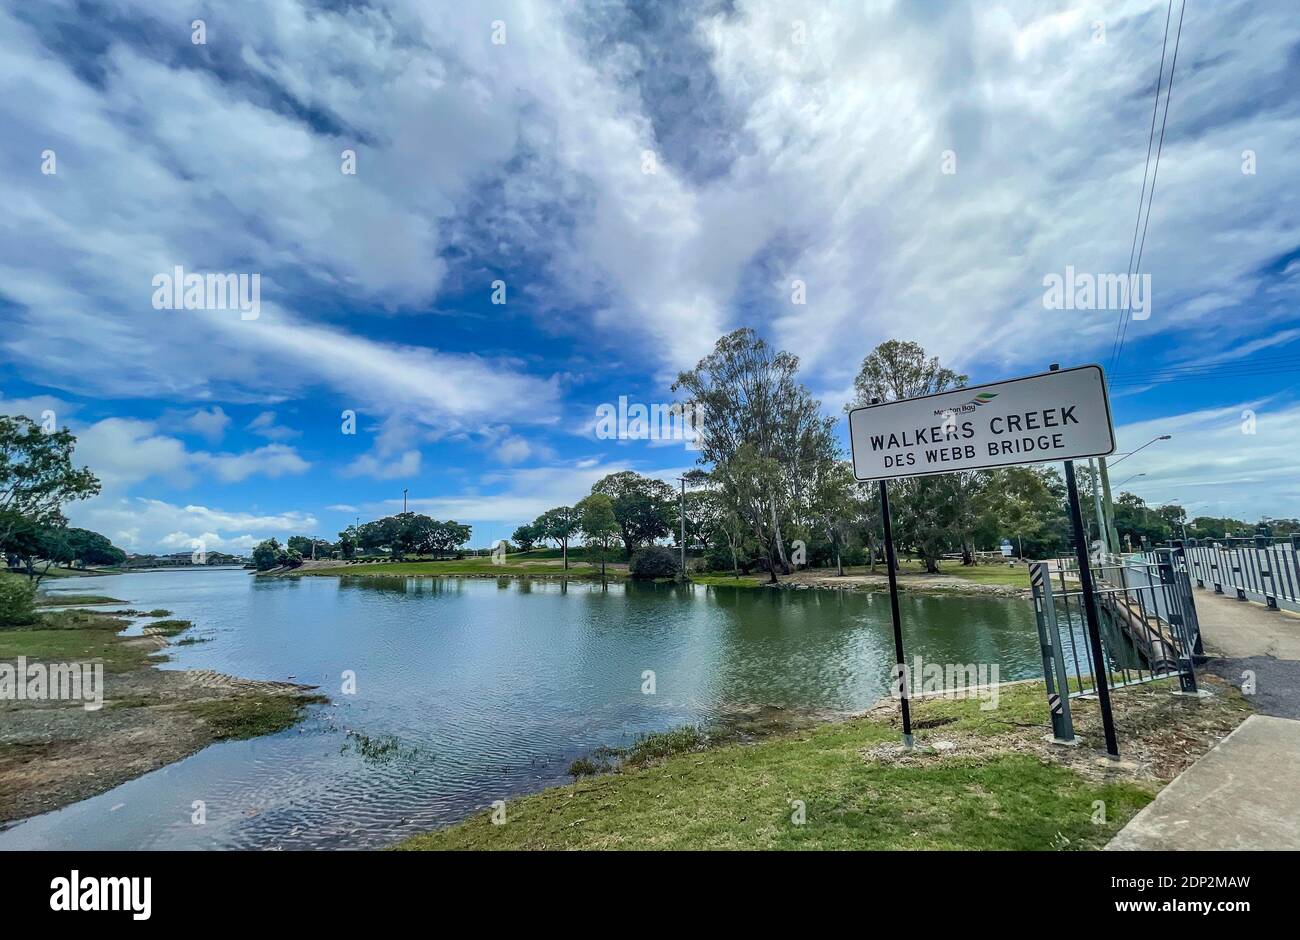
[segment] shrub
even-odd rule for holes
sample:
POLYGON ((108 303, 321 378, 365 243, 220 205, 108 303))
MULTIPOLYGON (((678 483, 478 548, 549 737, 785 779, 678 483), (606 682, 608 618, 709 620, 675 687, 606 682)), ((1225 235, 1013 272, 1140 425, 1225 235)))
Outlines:
POLYGON ((34 618, 33 612, 35 593, 35 586, 27 579, 0 573, 0 626, 9 626, 30 623, 34 618))
POLYGON ((630 575, 633 579, 644 580, 675 577, 679 570, 679 556, 665 547, 651 546, 636 554, 632 560, 630 567, 630 575))
POLYGON ((273 538, 260 543, 253 549, 252 559, 257 570, 262 571, 269 570, 282 564, 281 557, 283 550, 277 540, 273 538))

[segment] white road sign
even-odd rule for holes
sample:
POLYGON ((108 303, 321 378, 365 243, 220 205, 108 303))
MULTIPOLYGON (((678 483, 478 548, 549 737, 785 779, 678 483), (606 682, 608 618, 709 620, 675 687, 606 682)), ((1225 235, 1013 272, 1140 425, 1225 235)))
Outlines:
POLYGON ((1109 455, 1116 449, 1103 371, 1099 365, 1087 365, 996 383, 853 409, 849 414, 850 438, 855 476, 864 481, 1109 455))

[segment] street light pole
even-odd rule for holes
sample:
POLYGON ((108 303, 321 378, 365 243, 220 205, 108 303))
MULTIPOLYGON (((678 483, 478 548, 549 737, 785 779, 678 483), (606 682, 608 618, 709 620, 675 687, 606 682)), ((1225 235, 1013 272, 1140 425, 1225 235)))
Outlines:
POLYGON ((403 488, 403 514, 406 514, 407 510, 407 488, 403 488))
POLYGON ((1146 473, 1139 473, 1131 476, 1115 486, 1117 488, 1121 487, 1132 480, 1141 477, 1146 476, 1146 473))
POLYGON ((1147 447, 1156 442, 1171 439, 1172 435, 1162 435, 1149 441, 1133 451, 1126 453, 1110 464, 1113 466, 1130 456, 1137 453, 1147 447))
POLYGON ((1094 504, 1097 519, 1099 540, 1101 544, 1103 553, 1109 554, 1113 551, 1111 547, 1102 499, 1101 488, 1099 484, 1099 479, 1094 460, 1090 459, 1088 463, 1088 469, 1094 504))
POLYGON ((686 581, 687 575, 685 556, 685 485, 686 481, 685 477, 678 477, 681 486, 680 491, 679 513, 680 519, 680 562, 682 579, 686 581))

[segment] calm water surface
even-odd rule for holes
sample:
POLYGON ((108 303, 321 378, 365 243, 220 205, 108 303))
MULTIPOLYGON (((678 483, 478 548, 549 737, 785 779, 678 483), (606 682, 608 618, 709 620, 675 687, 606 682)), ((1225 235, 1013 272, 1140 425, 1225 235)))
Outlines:
MULTIPOLYGON (((51 592, 102 592, 142 609, 165 607, 196 624, 189 634, 211 642, 172 648, 165 668, 212 669, 239 676, 316 684, 332 699, 291 730, 249 741, 223 743, 80 803, 0 831, 0 849, 43 848, 140 849, 374 847, 451 822, 503 798, 566 781, 569 762, 601 745, 625 745, 644 733, 686 723, 708 723, 764 706, 846 712, 867 708, 885 694, 893 658, 888 595, 827 591, 778 591, 680 585, 612 585, 473 579, 256 579, 241 570, 156 572, 60 582, 51 592), (190 822, 196 799, 206 802, 206 825, 190 822), (641 693, 645 670, 655 672, 656 695, 641 693), (342 674, 356 673, 356 693, 341 694, 342 674)), ((942 663, 998 663, 1003 681, 1035 676, 1040 669, 1032 610, 1025 599, 903 596, 906 653, 942 663)))

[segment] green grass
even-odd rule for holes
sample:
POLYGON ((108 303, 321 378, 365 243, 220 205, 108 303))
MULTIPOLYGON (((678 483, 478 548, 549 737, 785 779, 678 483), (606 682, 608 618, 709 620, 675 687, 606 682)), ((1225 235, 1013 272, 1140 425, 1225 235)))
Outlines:
MULTIPOLYGON (((154 653, 150 649, 123 643, 116 633, 127 624, 119 619, 98 617, 88 622, 74 622, 66 619, 60 620, 56 626, 41 624, 36 627, 0 631, 0 660, 15 660, 19 655, 35 660, 71 662, 102 659, 107 672, 128 672, 149 664, 154 653)), ((45 615, 50 619, 60 615, 45 615)))
POLYGON ((147 625, 145 629, 149 633, 169 637, 176 636, 192 627, 192 620, 163 620, 147 625))
POLYGON ((121 604, 125 601, 102 595, 80 594, 57 594, 53 595, 43 594, 38 596, 35 602, 37 607, 83 606, 113 604, 121 604))
POLYGON ((240 740, 278 732, 292 726, 300 719, 305 705, 329 701, 327 697, 319 694, 286 694, 276 695, 254 694, 228 699, 191 702, 181 705, 182 709, 203 720, 216 740, 240 740))
MULTIPOLYGON (((992 751, 988 757, 947 757, 906 764, 874 760, 863 749, 897 741, 898 730, 887 720, 862 718, 747 744, 730 744, 699 751, 698 730, 658 736, 645 749, 644 767, 585 777, 571 785, 508 801, 505 824, 493 825, 490 813, 481 813, 456 826, 407 839, 394 848, 405 850, 486 849, 955 849, 1008 850, 1095 849, 1105 844, 1152 797, 1156 785, 1125 781, 1100 783, 1032 754, 992 751), (1106 801, 1106 824, 1092 822, 1094 800, 1106 801), (806 822, 796 825, 794 800, 803 802, 806 822)), ((1004 688, 997 713, 981 712, 974 699, 914 702, 919 723, 942 722, 945 730, 995 735, 1024 718, 1043 723, 1041 685, 1004 688)))
POLYGON ((755 588, 762 587, 766 582, 766 578, 750 575, 742 575, 735 577, 729 573, 692 573, 690 579, 693 583, 707 585, 728 586, 742 588, 755 588))

